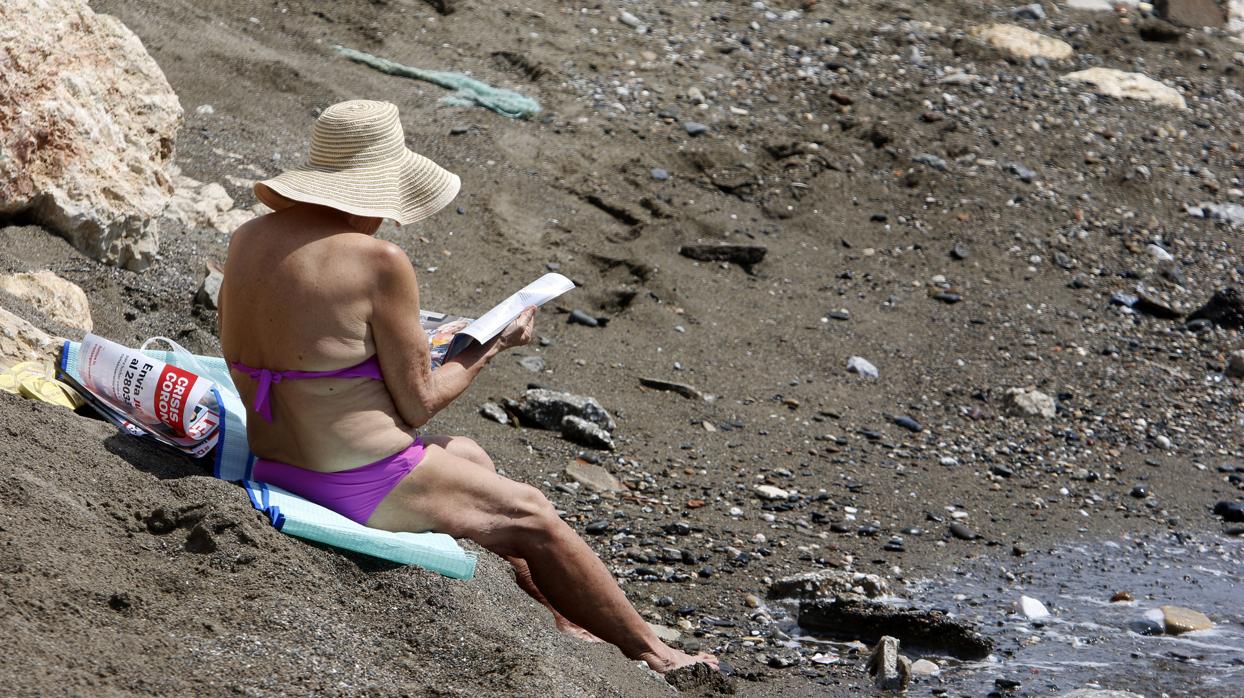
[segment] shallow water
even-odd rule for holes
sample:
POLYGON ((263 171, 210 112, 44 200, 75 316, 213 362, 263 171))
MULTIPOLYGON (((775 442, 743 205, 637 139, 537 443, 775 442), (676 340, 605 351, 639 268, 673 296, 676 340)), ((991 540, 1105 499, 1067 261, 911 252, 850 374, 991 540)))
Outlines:
POLYGON ((977 623, 982 632, 996 640, 996 651, 987 661, 967 662, 923 654, 913 647, 903 650, 913 660, 924 655, 943 667, 939 677, 919 677, 909 690, 910 695, 984 696, 997 689, 995 679, 1019 681, 1021 685, 1002 696, 1054 696, 1083 686, 1128 690, 1148 696, 1244 697, 1244 539, 1212 536, 1153 535, 1079 545, 1002 560, 975 560, 953 567, 948 575, 911 582, 902 593, 914 607, 943 610, 977 623), (1216 624, 1213 629, 1177 636, 1145 636, 1129 628, 1148 617, 1160 618, 1159 607, 1170 603, 1205 612, 1216 624), (1030 620, 1019 612, 1020 594, 1039 599, 1051 614, 1043 620, 1030 620), (1112 593, 1128 591, 1136 601, 1110 603, 1112 593))

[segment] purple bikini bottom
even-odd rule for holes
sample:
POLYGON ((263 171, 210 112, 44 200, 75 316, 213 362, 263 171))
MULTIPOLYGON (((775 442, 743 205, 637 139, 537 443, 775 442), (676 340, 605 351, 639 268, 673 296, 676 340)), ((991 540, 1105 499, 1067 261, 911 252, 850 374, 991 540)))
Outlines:
POLYGON ((404 450, 370 464, 343 471, 331 472, 315 471, 276 461, 261 459, 254 461, 252 480, 276 486, 303 497, 364 525, 382 500, 423 458, 426 446, 417 436, 414 442, 404 450))

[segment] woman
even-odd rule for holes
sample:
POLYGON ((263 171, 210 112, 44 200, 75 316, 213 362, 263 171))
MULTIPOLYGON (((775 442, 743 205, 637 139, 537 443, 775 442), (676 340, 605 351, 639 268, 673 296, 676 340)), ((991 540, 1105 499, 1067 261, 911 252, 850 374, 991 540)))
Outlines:
POLYGON ((400 247, 373 237, 384 218, 408 225, 435 213, 457 196, 460 178, 406 148, 396 107, 385 102, 351 101, 328 107, 315 122, 308 164, 254 185, 257 197, 275 211, 242 225, 232 237, 221 296, 221 342, 238 388, 250 405, 248 439, 257 457, 253 478, 291 490, 368 526, 394 531, 435 531, 473 540, 512 563, 518 584, 553 612, 559 629, 589 639, 602 638, 661 672, 702 660, 716 666, 712 655, 689 656, 662 643, 630 604, 604 565, 556 512, 539 490, 498 476, 490 457, 466 437, 420 436, 415 431, 462 394, 493 356, 531 340, 534 308, 529 308, 494 341, 468 349, 431 371, 428 342, 419 322, 419 294, 415 271, 400 247))

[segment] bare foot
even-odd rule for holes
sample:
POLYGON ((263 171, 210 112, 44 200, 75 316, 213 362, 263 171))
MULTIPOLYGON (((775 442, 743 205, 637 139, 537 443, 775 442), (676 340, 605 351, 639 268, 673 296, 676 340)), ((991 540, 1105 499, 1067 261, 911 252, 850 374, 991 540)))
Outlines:
POLYGON ((603 643, 603 640, 581 627, 558 615, 556 619, 556 628, 559 632, 584 641, 594 643, 603 643))
POLYGON ((706 664, 715 670, 720 670, 719 661, 716 656, 703 652, 693 656, 679 650, 667 647, 662 652, 645 652, 634 659, 645 661, 653 671, 663 674, 672 670, 698 663, 706 664))

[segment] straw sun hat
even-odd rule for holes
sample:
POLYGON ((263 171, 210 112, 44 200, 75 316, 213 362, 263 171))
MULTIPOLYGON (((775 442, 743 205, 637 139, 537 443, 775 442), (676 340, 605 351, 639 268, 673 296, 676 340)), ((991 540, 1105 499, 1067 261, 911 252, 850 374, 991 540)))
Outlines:
POLYGON ((336 104, 323 111, 314 124, 309 157, 305 164, 253 185, 256 197, 276 211, 299 202, 319 204, 357 215, 390 219, 404 226, 430 216, 455 199, 460 187, 460 178, 427 158, 407 149, 396 106, 388 102, 354 100, 336 104))

